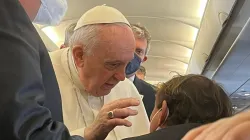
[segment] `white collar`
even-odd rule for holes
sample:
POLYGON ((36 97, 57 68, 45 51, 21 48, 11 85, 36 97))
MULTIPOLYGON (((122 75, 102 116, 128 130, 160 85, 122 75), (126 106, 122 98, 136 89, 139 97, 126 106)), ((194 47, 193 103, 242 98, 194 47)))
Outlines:
POLYGON ((135 75, 132 76, 128 78, 131 82, 134 82, 135 76, 135 75))
POLYGON ((77 69, 76 68, 75 63, 73 58, 71 49, 70 48, 66 48, 63 52, 61 56, 62 64, 63 67, 65 71, 69 77, 77 87, 78 88, 82 91, 85 91, 83 86, 80 80, 77 69))

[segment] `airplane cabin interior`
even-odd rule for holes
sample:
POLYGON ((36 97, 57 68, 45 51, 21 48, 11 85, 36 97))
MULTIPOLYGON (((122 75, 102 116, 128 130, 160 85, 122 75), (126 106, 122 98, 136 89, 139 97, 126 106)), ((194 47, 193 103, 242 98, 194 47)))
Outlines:
POLYGON ((34 24, 39 34, 43 40, 49 52, 54 51, 59 49, 64 42, 65 34, 65 30, 70 24, 74 23, 88 10, 95 6, 105 4, 116 8, 124 14, 130 23, 139 23, 147 27, 151 35, 152 39, 147 61, 143 65, 146 69, 147 73, 145 81, 156 86, 160 83, 165 82, 169 80, 176 75, 195 74, 201 74, 218 82, 226 91, 232 102, 235 113, 242 112, 250 109, 250 17, 250 0, 159 0, 155 1, 137 0, 128 0, 124 1, 110 0, 106 1, 94 0, 68 0, 68 11, 60 24, 55 26, 43 26, 34 24))

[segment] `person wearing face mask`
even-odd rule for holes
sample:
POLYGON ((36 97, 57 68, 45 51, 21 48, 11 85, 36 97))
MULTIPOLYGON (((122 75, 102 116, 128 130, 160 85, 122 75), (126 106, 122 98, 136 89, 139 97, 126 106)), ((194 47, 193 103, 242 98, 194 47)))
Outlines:
POLYGON ((142 96, 143 102, 149 119, 154 107, 155 95, 155 91, 152 85, 140 79, 136 76, 136 72, 139 68, 141 64, 147 60, 147 55, 149 51, 150 47, 151 36, 150 35, 148 30, 144 27, 139 24, 133 24, 132 23, 131 28, 134 34, 136 43, 135 56, 133 60, 129 63, 126 69, 126 76, 129 80, 133 82, 141 96, 142 96))
POLYGON ((48 53, 42 41, 36 31, 31 22, 34 20, 42 24, 54 24, 59 23, 67 8, 66 0, 54 0, 53 5, 49 5, 53 0, 44 1, 36 0, 0 0, 0 15, 1 19, 0 24, 0 42, 1 46, 0 57, 0 62, 1 66, 0 73, 0 127, 0 137, 4 140, 76 140, 83 140, 83 138, 79 136, 70 136, 67 127, 61 122, 63 121, 61 105, 61 99, 56 79, 48 53), (59 6, 60 12, 54 15, 50 8, 57 9, 59 6))
POLYGON ((58 50, 50 53, 51 60, 54 68, 61 93, 63 110, 64 121, 72 135, 76 134, 82 136, 87 139, 91 139, 91 133, 103 135, 102 133, 107 133, 107 140, 119 140, 131 136, 137 136, 149 133, 149 121, 143 104, 140 95, 134 85, 126 78, 125 71, 126 66, 132 59, 138 55, 134 55, 135 45, 135 40, 129 23, 123 14, 115 8, 103 5, 101 6, 97 6, 89 10, 81 16, 77 23, 73 34, 70 38, 68 48, 58 50), (123 104, 126 99, 132 100, 130 104, 123 104), (133 104, 133 100, 129 99, 132 97, 137 99, 137 104, 133 104), (126 108, 129 106, 135 106, 131 108, 126 108))
POLYGON ((34 1, 28 0, 19 0, 27 14, 32 21, 34 23, 44 25, 55 25, 59 24, 64 15, 67 10, 67 0, 32 0, 34 1))
POLYGON ((227 95, 222 88, 213 81, 203 76, 199 75, 194 75, 190 74, 185 76, 178 76, 163 84, 157 92, 156 97, 155 106, 151 115, 150 132, 152 133, 145 135, 141 136, 127 139, 125 140, 150 140, 154 139, 169 140, 179 140, 190 130, 201 125, 213 122, 222 118, 228 117, 232 116, 232 106, 230 100, 227 95))

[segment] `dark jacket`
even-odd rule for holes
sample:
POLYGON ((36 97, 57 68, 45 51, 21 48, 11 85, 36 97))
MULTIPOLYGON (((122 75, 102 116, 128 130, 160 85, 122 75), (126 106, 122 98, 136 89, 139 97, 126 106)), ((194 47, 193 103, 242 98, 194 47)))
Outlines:
POLYGON ((152 132, 152 133, 141 136, 131 138, 123 139, 126 140, 181 140, 181 138, 183 138, 188 131, 196 127, 200 126, 200 124, 194 124, 189 123, 191 124, 184 124, 172 126, 169 126, 163 129, 157 130, 159 131, 152 132))
POLYGON ((57 83, 51 62, 46 49, 44 45, 32 24, 18 0, 0 0, 0 43, 1 47, 0 54, 0 124, 0 138, 4 140, 74 140, 83 140, 79 137, 70 137, 68 130, 63 124, 61 99, 57 83))
POLYGON ((155 100, 155 92, 156 92, 152 85, 151 85, 148 83, 140 79, 135 76, 134 82, 133 82, 137 89, 140 94, 143 95, 143 102, 148 116, 150 119, 150 116, 154 108, 155 100))

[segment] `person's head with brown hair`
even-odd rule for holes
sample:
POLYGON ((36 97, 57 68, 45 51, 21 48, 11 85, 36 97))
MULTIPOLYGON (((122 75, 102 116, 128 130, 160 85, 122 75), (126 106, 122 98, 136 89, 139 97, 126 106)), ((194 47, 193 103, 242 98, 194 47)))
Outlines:
POLYGON ((204 124, 212 122, 222 118, 231 116, 233 112, 231 102, 229 98, 223 89, 217 84, 213 81, 203 76, 199 75, 190 74, 190 75, 176 77, 165 83, 161 86, 156 95, 155 107, 151 115, 151 121, 150 132, 155 131, 158 127, 163 128, 169 126, 187 123, 197 123, 204 124))
POLYGON ((144 66, 140 66, 136 73, 136 75, 139 79, 144 80, 146 76, 146 70, 144 66))
POLYGON ((150 45, 151 37, 149 32, 146 27, 138 23, 139 24, 131 24, 131 28, 133 32, 135 40, 135 44, 136 48, 135 49, 135 53, 137 57, 133 57, 135 58, 129 63, 128 67, 126 67, 126 76, 127 78, 131 78, 131 77, 133 78, 129 80, 135 81, 134 80, 133 76, 134 77, 136 73, 136 70, 138 70, 140 65, 144 62, 147 61, 147 55, 149 51, 150 47, 150 45), (140 60, 138 63, 138 59, 139 56, 140 60))
POLYGON ((141 58, 142 62, 145 62, 147 59, 147 55, 149 51, 150 47, 151 37, 149 32, 147 28, 146 27, 141 25, 142 24, 136 23, 138 24, 131 24, 131 28, 134 34, 136 43, 136 48, 135 53, 141 58))

